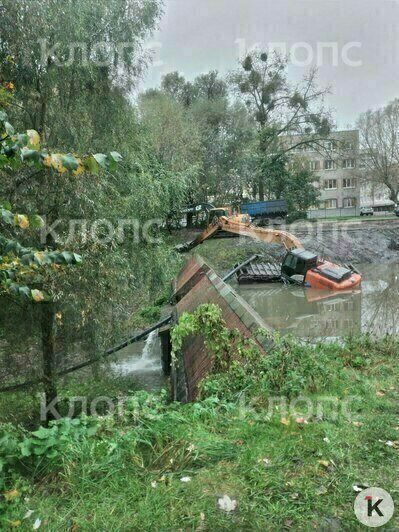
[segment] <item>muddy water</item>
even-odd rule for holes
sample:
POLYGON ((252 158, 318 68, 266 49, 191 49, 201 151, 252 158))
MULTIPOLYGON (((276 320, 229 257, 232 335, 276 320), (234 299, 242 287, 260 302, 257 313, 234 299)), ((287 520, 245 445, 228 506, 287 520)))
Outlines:
POLYGON ((119 352, 114 362, 110 364, 110 370, 115 375, 131 377, 133 386, 138 389, 142 389, 150 391, 159 389, 165 384, 166 380, 162 372, 161 359, 161 343, 158 335, 158 331, 154 331, 149 335, 145 341, 132 344, 119 352))
POLYGON ((399 263, 391 263, 382 265, 370 265, 358 266, 364 275, 361 289, 350 293, 332 292, 284 285, 280 284, 234 286, 237 292, 257 311, 267 324, 283 333, 289 333, 302 338, 319 339, 334 339, 362 332, 369 332, 376 335, 399 334, 399 263))
MULTIPOLYGON (((358 267, 364 275, 361 289, 348 293, 326 291, 276 284, 242 285, 233 285, 237 292, 257 311, 267 324, 283 333, 290 333, 298 337, 313 339, 338 339, 348 335, 366 332, 381 336, 385 334, 399 334, 399 264, 390 264, 381 265, 366 265, 358 267)), ((114 362, 109 367, 114 375, 129 376, 132 380, 132 385, 138 389, 157 390, 164 386, 166 382, 161 366, 161 345, 157 332, 153 332, 146 341, 133 344, 119 352, 114 362)))

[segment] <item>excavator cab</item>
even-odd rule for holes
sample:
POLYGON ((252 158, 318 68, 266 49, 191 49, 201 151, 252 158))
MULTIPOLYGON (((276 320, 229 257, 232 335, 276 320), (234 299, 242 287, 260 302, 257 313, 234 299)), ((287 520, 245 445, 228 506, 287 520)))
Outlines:
POLYGON ((214 208, 208 211, 208 216, 207 221, 208 225, 213 223, 216 220, 223 217, 229 219, 229 221, 234 222, 249 224, 250 220, 249 215, 245 214, 246 215, 241 215, 239 209, 231 206, 226 207, 222 207, 214 208))
POLYGON ((360 284, 362 279, 361 275, 356 271, 347 267, 343 267, 333 263, 323 260, 319 260, 315 253, 298 248, 289 251, 286 255, 282 264, 281 273, 282 277, 292 282, 303 284, 312 288, 336 290, 352 290, 360 284))
POLYGON ((281 270, 282 276, 287 278, 291 278, 295 275, 301 275, 305 279, 307 272, 313 268, 316 268, 318 264, 318 259, 317 255, 312 252, 308 251, 304 249, 298 248, 289 251, 284 258, 281 270))
POLYGON ((216 218, 225 217, 227 217, 231 215, 231 209, 228 207, 218 207, 220 208, 215 208, 211 209, 208 213, 208 224, 213 222, 212 221, 216 218))

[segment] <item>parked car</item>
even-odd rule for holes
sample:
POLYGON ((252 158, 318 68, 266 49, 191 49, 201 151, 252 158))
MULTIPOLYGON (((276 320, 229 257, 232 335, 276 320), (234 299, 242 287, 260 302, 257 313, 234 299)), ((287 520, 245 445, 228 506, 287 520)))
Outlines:
POLYGON ((360 216, 372 216, 374 215, 374 211, 373 207, 361 207, 360 212, 360 216))

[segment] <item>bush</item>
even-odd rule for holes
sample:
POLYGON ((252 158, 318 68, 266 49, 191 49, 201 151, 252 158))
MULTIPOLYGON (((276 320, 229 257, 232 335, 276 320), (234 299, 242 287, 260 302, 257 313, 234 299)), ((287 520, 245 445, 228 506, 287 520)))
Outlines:
POLYGON ((153 323, 159 320, 161 316, 161 310, 160 306, 151 305, 144 308, 144 309, 140 311, 140 316, 149 322, 153 322, 153 323))
POLYGON ((12 470, 17 470, 21 473, 32 471, 40 471, 44 472, 52 470, 60 465, 60 459, 71 445, 87 437, 95 436, 98 428, 97 422, 90 418, 64 418, 58 421, 50 422, 49 427, 41 427, 37 430, 30 433, 7 424, 0 427, 0 489, 5 485, 7 477, 12 470))
POLYGON ((283 337, 277 334, 269 335, 273 345, 269 353, 263 355, 257 350, 246 350, 242 352, 242 358, 233 361, 226 372, 208 376, 204 381, 201 389, 204 396, 214 395, 225 398, 231 398, 244 390, 251 395, 277 393, 288 397, 297 396, 304 392, 313 393, 321 391, 343 372, 343 363, 337 359, 332 358, 322 350, 318 350, 317 346, 301 343, 296 339, 287 336, 283 337))
POLYGON ((308 215, 307 212, 299 211, 294 211, 289 214, 286 219, 288 224, 294 223, 295 221, 302 220, 306 220, 308 219, 308 215))

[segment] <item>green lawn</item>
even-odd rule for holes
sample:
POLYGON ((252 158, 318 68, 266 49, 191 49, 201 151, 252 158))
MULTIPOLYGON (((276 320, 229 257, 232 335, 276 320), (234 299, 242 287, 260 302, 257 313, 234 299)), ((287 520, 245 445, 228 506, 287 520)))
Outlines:
POLYGON ((351 216, 343 217, 313 218, 309 218, 308 221, 313 222, 333 222, 337 221, 338 222, 343 221, 341 222, 350 221, 359 221, 366 222, 382 220, 398 220, 398 218, 395 214, 390 215, 386 215, 380 216, 376 214, 372 216, 351 216))
MULTIPOLYGON (((16 431, 15 439, 29 438, 28 444, 40 454, 30 457, 14 459, 3 475, 3 492, 9 500, 0 502, 3 529, 31 530, 35 519, 41 519, 41 529, 52 531, 87 530, 114 531, 137 530, 332 530, 339 526, 344 530, 362 530, 353 513, 353 503, 356 496, 353 486, 360 484, 385 488, 398 502, 399 488, 397 473, 399 465, 398 374, 398 341, 394 339, 375 341, 364 338, 349 340, 346 345, 319 345, 313 355, 321 362, 312 374, 308 359, 298 351, 299 363, 292 363, 288 371, 275 367, 274 386, 279 382, 282 390, 297 389, 291 400, 301 393, 315 403, 325 404, 325 396, 337 397, 339 408, 325 407, 322 412, 315 411, 304 424, 301 418, 307 412, 304 403, 298 402, 288 414, 274 408, 272 418, 268 417, 268 376, 261 380, 265 393, 248 387, 245 401, 242 394, 234 394, 234 376, 231 381, 231 392, 224 397, 223 385, 217 394, 190 405, 168 404, 166 394, 150 395, 143 392, 128 394, 123 415, 110 415, 97 420, 88 419, 73 427, 64 423, 57 434, 51 428, 34 436, 16 431), (234 511, 226 512, 218 507, 218 498, 226 494, 238 504, 234 511), (358 396, 352 404, 350 420, 342 409, 342 402, 350 396, 358 396), (23 519, 29 509, 34 511, 30 517, 23 519), (98 424, 96 434, 89 428, 98 424), (47 446, 46 454, 41 454, 43 446, 47 446)), ((3 432, 0 460, 6 461, 4 435, 12 432, 9 428, 3 432)), ((397 513, 390 524, 391 529, 399 526, 397 513)))

